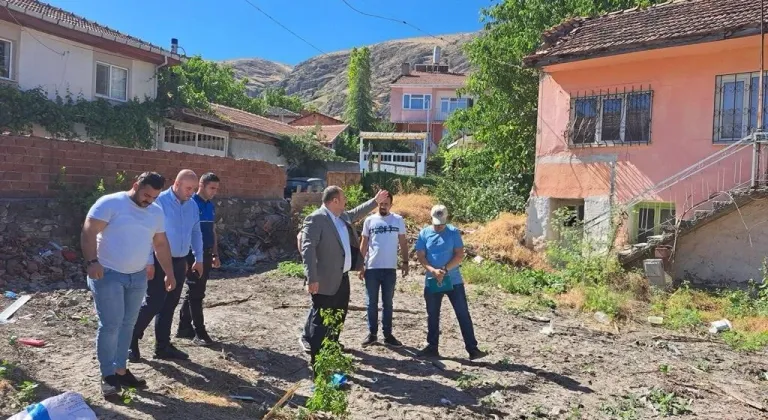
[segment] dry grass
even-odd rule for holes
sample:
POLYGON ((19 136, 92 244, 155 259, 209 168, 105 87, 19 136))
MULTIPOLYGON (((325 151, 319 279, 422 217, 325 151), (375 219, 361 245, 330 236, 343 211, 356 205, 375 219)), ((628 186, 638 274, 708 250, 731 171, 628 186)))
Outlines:
POLYGON ((407 222, 422 227, 431 223, 430 211, 436 202, 434 197, 424 194, 399 194, 394 196, 394 202, 391 211, 400 215, 405 218, 407 222))
POLYGON ((242 408, 237 403, 227 398, 220 396, 189 388, 181 385, 174 390, 177 396, 184 401, 190 402, 201 403, 218 407, 231 408, 242 408))
POLYGON ((576 310, 581 311, 585 304, 586 298, 586 293, 583 287, 575 287, 567 292, 556 296, 555 300, 559 308, 560 307, 567 308, 576 310))
POLYGON ((756 333, 768 332, 768 318, 764 317, 746 317, 737 319, 732 322, 735 330, 740 331, 756 333))
POLYGON ((539 269, 548 268, 545 256, 541 253, 528 249, 524 244, 526 221, 525 215, 518 215, 507 213, 503 213, 496 219, 490 222, 485 226, 478 229, 466 237, 465 242, 483 256, 520 267, 527 267, 539 269))

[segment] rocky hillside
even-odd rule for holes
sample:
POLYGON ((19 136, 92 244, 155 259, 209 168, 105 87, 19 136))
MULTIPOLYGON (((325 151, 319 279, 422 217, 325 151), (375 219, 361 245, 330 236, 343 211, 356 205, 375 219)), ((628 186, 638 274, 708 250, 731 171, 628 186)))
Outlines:
POLYGON ((261 91, 264 87, 277 84, 283 80, 292 70, 291 66, 258 58, 252 58, 250 59, 240 59, 224 61, 223 64, 232 66, 237 78, 248 78, 247 88, 255 94, 261 91))
MULTIPOLYGON (((349 58, 349 51, 341 51, 313 57, 292 68, 284 65, 260 59, 246 59, 230 61, 238 75, 249 78, 249 85, 256 94, 265 86, 275 84, 286 88, 288 94, 297 94, 306 101, 316 105, 323 112, 335 116, 342 115, 347 86, 346 69, 349 58)), ((439 44, 442 48, 442 62, 450 64, 452 71, 465 72, 469 70, 469 65, 460 48, 476 35, 470 34, 441 35, 442 41, 429 37, 390 41, 369 46, 371 50, 373 73, 373 91, 379 115, 389 115, 389 84, 399 74, 402 62, 417 63, 431 63, 433 47, 439 44)))

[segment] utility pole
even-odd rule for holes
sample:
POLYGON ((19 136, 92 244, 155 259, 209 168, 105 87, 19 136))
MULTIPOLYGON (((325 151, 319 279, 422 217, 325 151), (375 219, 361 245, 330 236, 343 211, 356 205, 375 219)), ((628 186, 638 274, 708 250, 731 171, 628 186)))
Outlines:
POLYGON ((752 181, 752 187, 757 188, 760 177, 760 167, 761 145, 756 134, 763 132, 764 94, 764 57, 765 43, 764 20, 764 0, 760 1, 760 32, 761 36, 760 49, 760 69, 758 83, 757 125, 753 138, 754 144, 754 153, 753 157, 755 164, 755 170, 752 181))

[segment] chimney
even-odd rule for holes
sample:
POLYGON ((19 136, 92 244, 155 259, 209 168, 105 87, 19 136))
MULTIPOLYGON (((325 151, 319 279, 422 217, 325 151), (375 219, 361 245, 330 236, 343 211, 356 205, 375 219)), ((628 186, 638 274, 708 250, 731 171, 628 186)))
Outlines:
POLYGON ((177 54, 178 52, 178 39, 176 38, 172 38, 171 41, 171 53, 173 54, 177 54))
POLYGON ((401 75, 406 76, 408 76, 410 73, 410 64, 406 62, 407 63, 402 63, 401 68, 401 75))
POLYGON ((441 56, 441 47, 437 46, 435 46, 433 52, 433 64, 439 64, 441 56))

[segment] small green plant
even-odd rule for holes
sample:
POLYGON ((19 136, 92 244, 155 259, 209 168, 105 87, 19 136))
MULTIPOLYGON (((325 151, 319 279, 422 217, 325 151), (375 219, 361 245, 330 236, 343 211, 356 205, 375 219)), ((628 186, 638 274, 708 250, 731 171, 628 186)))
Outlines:
POLYGON ((86 326, 90 325, 91 321, 90 317, 89 317, 85 315, 80 317, 79 321, 82 325, 86 326))
POLYGON ((732 331, 723 332, 722 339, 735 350, 747 352, 756 352, 768 346, 768 332, 752 332, 732 331))
POLYGON ((29 381, 24 381, 19 386, 17 392, 17 399, 24 404, 28 404, 34 401, 36 394, 36 390, 39 384, 29 381))
POLYGON ((284 261, 279 263, 277 271, 281 274, 288 277, 303 278, 304 276, 304 270, 303 265, 295 262, 289 261, 284 261))
POLYGON ((626 295, 615 291, 606 285, 588 286, 586 290, 584 308, 585 310, 594 312, 601 311, 613 317, 620 315, 622 310, 628 299, 626 295))
POLYGON ((472 374, 461 374, 456 380, 457 387, 463 390, 467 390, 476 387, 481 381, 478 375, 472 374))
POLYGON ((62 200, 68 204, 77 207, 83 212, 87 212, 94 203, 102 196, 106 194, 127 189, 129 185, 127 174, 123 171, 116 173, 113 182, 108 184, 102 178, 97 181, 92 188, 79 188, 71 186, 66 180, 67 178, 66 167, 61 167, 59 172, 53 182, 52 188, 58 191, 62 200))
POLYGON ((649 401, 663 417, 686 414, 691 412, 690 405, 690 401, 687 401, 678 396, 675 392, 668 392, 659 388, 653 388, 647 397, 649 401))
POLYGON ((635 420, 640 418, 636 410, 642 406, 640 399, 635 395, 630 393, 621 397, 621 398, 616 405, 602 404, 599 410, 613 418, 624 420, 635 420))
POLYGON ((652 302, 651 309, 653 313, 664 316, 664 325, 671 329, 677 330, 694 328, 703 322, 701 313, 695 304, 692 290, 687 282, 670 295, 659 293, 655 294, 652 298, 652 302))
POLYGON ((9 345, 14 347, 17 345, 18 341, 18 337, 15 335, 11 335, 8 341, 9 345))
POLYGON ((123 388, 120 397, 125 405, 130 405, 134 400, 136 396, 136 388, 131 387, 129 388, 123 388))
POLYGON ((328 335, 323 341, 322 346, 313 366, 315 375, 314 386, 314 393, 307 403, 307 408, 313 412, 328 412, 340 416, 346 415, 348 406, 347 393, 333 384, 331 379, 334 374, 342 374, 347 375, 351 373, 353 369, 352 359, 342 353, 340 345, 337 340, 328 337, 338 337, 343 327, 342 320, 343 314, 342 310, 326 309, 321 309, 321 316, 324 324, 328 330, 328 335))
POLYGON ((662 364, 659 366, 659 370, 661 373, 668 374, 669 374, 670 370, 670 366, 666 364, 662 364))
POLYGON ((709 362, 703 359, 698 361, 697 360, 696 367, 702 371, 707 373, 711 372, 712 368, 709 362))
POLYGON ((561 277, 556 274, 546 272, 542 270, 524 269, 518 269, 504 264, 488 261, 478 264, 470 261, 462 266, 462 276, 469 284, 496 285, 511 294, 532 295, 543 292, 557 294, 566 290, 566 285, 561 277))
POLYGON ((13 366, 10 362, 6 360, 2 360, 1 362, 0 360, 0 378, 4 378, 10 375, 11 370, 12 372, 13 366))

